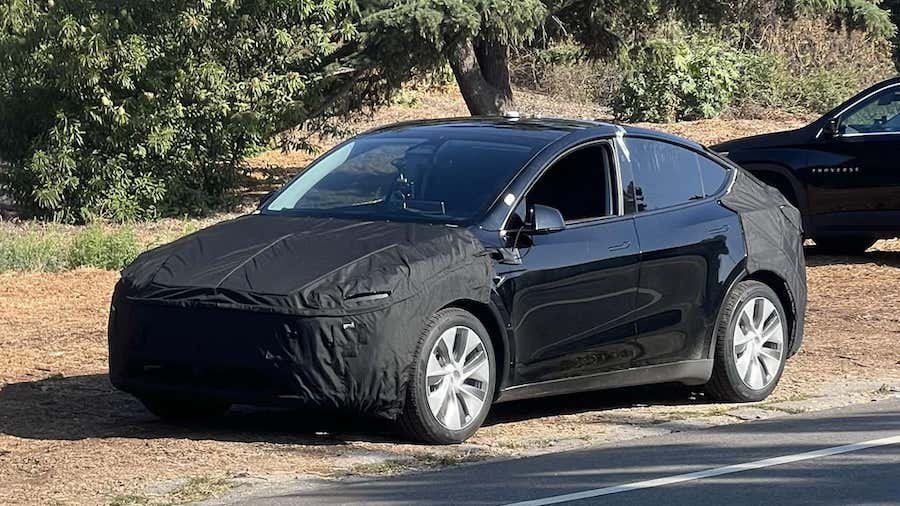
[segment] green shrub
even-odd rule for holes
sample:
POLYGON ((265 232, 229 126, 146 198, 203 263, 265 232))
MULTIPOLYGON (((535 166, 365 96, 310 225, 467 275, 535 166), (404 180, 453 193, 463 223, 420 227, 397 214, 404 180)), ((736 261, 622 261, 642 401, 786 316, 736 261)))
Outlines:
POLYGON ((104 230, 102 226, 92 225, 85 228, 75 235, 69 248, 69 265, 73 267, 86 266, 110 270, 119 270, 135 259, 141 250, 132 228, 125 227, 110 231, 104 230))
POLYGON ((613 110, 617 117, 630 121, 670 122, 675 120, 707 118, 715 116, 731 103, 739 87, 741 54, 722 42, 710 37, 697 38, 671 37, 648 41, 633 51, 629 69, 612 104, 613 110))
POLYGON ((799 112, 825 113, 863 89, 887 77, 889 73, 866 75, 845 66, 834 68, 811 68, 801 72, 792 71, 782 55, 761 52, 746 55, 741 73, 741 85, 734 101, 740 105, 750 105, 799 112))
POLYGON ((890 62, 890 52, 884 43, 845 29, 834 34, 834 28, 820 20, 801 19, 790 22, 775 24, 755 41, 724 29, 705 31, 698 29, 688 36, 682 27, 674 24, 663 37, 650 40, 631 51, 626 76, 612 104, 615 116, 631 121, 666 122, 714 117, 727 109, 740 111, 773 108, 796 112, 824 113, 861 90, 896 73, 890 62))
POLYGON ((0 174, 0 182, 27 213, 66 222, 81 222, 104 218, 121 221, 152 218, 161 214, 197 214, 228 203, 244 157, 288 127, 331 110, 319 105, 346 81, 341 50, 343 42, 354 38, 356 5, 348 0, 237 2, 230 0, 69 0, 53 2, 34 0, 7 0, 0 5, 0 159, 9 165, 0 174))
POLYGON ((0 272, 18 271, 56 272, 82 267, 91 267, 110 270, 119 270, 133 260, 143 249, 164 242, 175 237, 157 238, 150 244, 142 244, 131 227, 105 227, 98 224, 85 227, 72 227, 54 224, 44 225, 29 224, 25 226, 0 227, 0 272))
POLYGON ((54 272, 69 269, 68 248, 69 241, 61 231, 51 228, 45 228, 22 230, 3 227, 0 231, 0 272, 13 271, 33 271, 54 272))

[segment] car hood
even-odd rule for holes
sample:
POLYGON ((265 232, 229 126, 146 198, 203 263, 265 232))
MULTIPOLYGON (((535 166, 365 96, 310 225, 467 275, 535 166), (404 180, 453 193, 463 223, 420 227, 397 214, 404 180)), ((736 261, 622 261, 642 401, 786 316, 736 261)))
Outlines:
POLYGON ((712 150, 721 153, 729 153, 752 150, 777 148, 784 147, 790 147, 808 142, 815 134, 810 132, 810 127, 805 127, 800 129, 778 132, 747 137, 725 142, 711 147, 712 150))
POLYGON ((330 218, 248 215, 213 226, 141 255, 122 272, 122 285, 130 299, 181 304, 196 303, 235 306, 277 311, 363 311, 397 302, 422 291, 443 275, 468 266, 484 271, 484 276, 489 277, 490 260, 480 242, 465 228, 419 223, 361 221, 330 218))

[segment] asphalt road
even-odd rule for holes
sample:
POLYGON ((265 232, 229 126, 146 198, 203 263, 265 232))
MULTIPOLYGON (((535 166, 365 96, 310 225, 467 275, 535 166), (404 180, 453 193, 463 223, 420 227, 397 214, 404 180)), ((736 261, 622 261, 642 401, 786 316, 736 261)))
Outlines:
POLYGON ((762 504, 900 504, 900 398, 800 416, 784 417, 543 456, 465 466, 449 470, 302 491, 295 494, 252 500, 253 505, 323 504, 507 504, 527 501, 526 504, 639 504, 694 505, 700 503, 737 505, 762 504))

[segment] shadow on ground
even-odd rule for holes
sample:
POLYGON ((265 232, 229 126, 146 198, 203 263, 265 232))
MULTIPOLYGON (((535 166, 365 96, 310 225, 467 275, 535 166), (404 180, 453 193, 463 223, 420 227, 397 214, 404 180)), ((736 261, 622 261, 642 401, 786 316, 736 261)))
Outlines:
MULTIPOLYGON (((504 460, 472 466, 301 491, 279 497, 262 497, 248 504, 407 504, 503 504, 613 486, 672 475, 805 452, 839 444, 896 435, 900 422, 900 415, 894 410, 867 412, 838 412, 827 416, 778 418, 753 423, 724 426, 693 434, 636 440, 620 444, 563 453, 554 453, 523 459, 504 460), (836 439, 827 439, 830 432, 836 439)), ((607 497, 593 497, 565 504, 699 504, 712 498, 714 504, 887 504, 900 490, 895 478, 900 455, 900 446, 892 445, 818 461, 815 473, 803 464, 780 466, 685 484, 607 497)))
MULTIPOLYGON (((0 387, 0 433, 22 438, 46 440, 73 440, 120 437, 145 439, 166 438, 209 439, 224 441, 285 443, 315 445, 340 444, 349 441, 402 442, 388 422, 342 414, 236 406, 222 418, 189 425, 178 425, 161 421, 152 415, 134 398, 113 388, 104 374, 70 377, 55 377, 37 381, 13 383, 0 387)), ((702 398, 686 387, 674 385, 657 385, 507 403, 495 405, 485 425, 495 425, 542 417, 644 405, 679 405, 703 402, 702 398)))

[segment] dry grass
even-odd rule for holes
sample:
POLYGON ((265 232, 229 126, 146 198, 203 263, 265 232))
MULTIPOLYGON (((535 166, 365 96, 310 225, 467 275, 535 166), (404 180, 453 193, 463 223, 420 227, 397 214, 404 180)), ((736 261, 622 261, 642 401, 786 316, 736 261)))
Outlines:
MULTIPOLYGON (((251 477, 270 482, 308 476, 331 479, 349 474, 396 472, 648 435, 664 431, 660 423, 705 416, 713 423, 735 423, 725 407, 710 405, 688 388, 643 388, 523 402, 496 406, 488 423, 468 444, 452 447, 427 447, 398 443, 384 427, 373 423, 323 418, 318 415, 251 410, 233 412, 219 423, 198 427, 173 426, 154 419, 135 400, 112 389, 107 380, 105 330, 109 298, 117 273, 85 269, 62 273, 0 273, 0 504, 150 504, 176 502, 221 493, 234 478, 251 477)), ((810 303, 806 341, 800 354, 790 364, 773 400, 795 400, 817 395, 823 386, 865 380, 889 383, 900 380, 900 299, 900 241, 882 241, 864 258, 811 256, 809 269, 810 303)), ((665 128, 708 142, 761 131, 796 126, 800 121, 727 122, 715 120, 672 125, 665 128)), ((451 94, 424 97, 421 109, 395 108, 368 120, 368 125, 416 117, 462 114, 461 102, 451 94)), ((302 165, 307 161, 299 155, 266 154, 258 162, 302 165)), ((155 225, 157 234, 181 226, 174 222, 155 225)))

